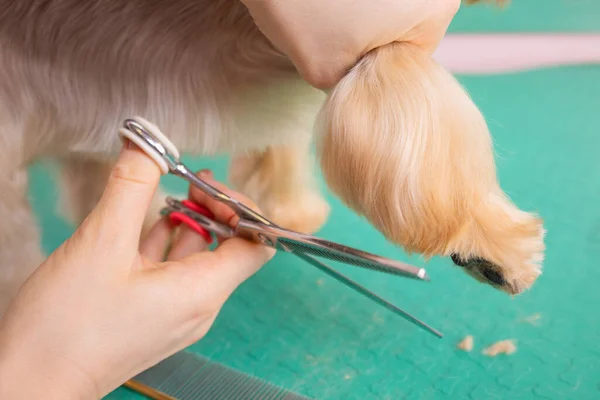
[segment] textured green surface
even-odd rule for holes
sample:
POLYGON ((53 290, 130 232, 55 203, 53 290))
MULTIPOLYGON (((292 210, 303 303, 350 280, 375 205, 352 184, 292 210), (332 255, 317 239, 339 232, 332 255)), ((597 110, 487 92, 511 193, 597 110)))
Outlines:
MULTIPOLYGON (((489 120, 496 144, 502 186, 522 208, 540 211, 548 228, 546 270, 532 291, 514 299, 472 281, 447 260, 435 259, 428 266, 432 281, 428 284, 389 278, 344 267, 339 268, 443 331, 446 337, 440 341, 383 310, 304 263, 285 255, 278 256, 253 278, 243 285, 227 303, 210 334, 190 349, 300 393, 322 399, 462 399, 600 398, 600 326, 596 307, 600 302, 598 256, 600 249, 600 66, 540 71, 509 76, 466 78, 462 79, 489 120), (518 339, 518 353, 491 359, 480 354, 483 346, 504 338, 518 339), (466 334, 475 335, 476 349, 470 354, 455 351, 455 343, 466 334), (519 320, 535 313, 542 315, 537 327, 519 320)), ((333 213, 321 236, 391 257, 405 258, 403 253, 384 241, 380 235, 332 198, 333 213)), ((67 226, 50 214, 53 200, 45 191, 52 188, 44 172, 38 168, 33 175, 32 193, 44 225, 44 246, 50 251, 70 233, 67 226)), ((193 166, 214 168, 219 178, 225 177, 226 160, 194 160, 193 166)), ((121 388, 108 399, 133 399, 137 396, 121 388)), ((182 191, 184 187, 180 183, 168 178, 166 185, 182 191)))
POLYGON ((511 0, 508 6, 502 9, 495 6, 484 4, 473 6, 462 6, 459 12, 453 21, 449 29, 451 33, 498 32, 596 32, 600 31, 600 0, 511 0))

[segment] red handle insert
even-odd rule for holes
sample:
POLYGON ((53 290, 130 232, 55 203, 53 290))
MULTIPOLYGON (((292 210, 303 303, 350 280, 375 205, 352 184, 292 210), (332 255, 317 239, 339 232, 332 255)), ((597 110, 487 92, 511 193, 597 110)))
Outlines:
MULTIPOLYGON (((211 233, 200 225, 190 217, 180 212, 173 212, 169 214, 169 216, 171 223, 177 226, 183 223, 196 232, 201 235, 208 244, 212 244, 213 240, 211 233)), ((189 200, 183 200, 181 203, 191 210, 205 216, 206 217, 211 219, 215 218, 212 212, 205 207, 197 204, 189 200)))

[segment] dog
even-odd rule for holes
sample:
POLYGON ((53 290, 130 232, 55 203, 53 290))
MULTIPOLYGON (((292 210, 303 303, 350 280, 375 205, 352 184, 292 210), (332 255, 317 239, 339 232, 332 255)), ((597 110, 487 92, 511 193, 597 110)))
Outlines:
MULTIPOLYGON (((46 0, 3 0, 0 10, 0 166, 3 172, 0 184, 0 315, 27 276, 42 262, 38 228, 27 199, 27 166, 38 160, 51 159, 58 161, 65 207, 72 222, 78 225, 97 203, 120 145, 116 132, 124 119, 138 114, 160 127, 182 152, 199 155, 231 154, 230 183, 256 202, 270 219, 286 228, 308 233, 316 232, 326 222, 330 209, 315 183, 311 144, 316 143, 318 161, 328 187, 350 208, 367 219, 392 242, 423 256, 448 256, 474 278, 513 295, 530 287, 541 272, 544 230, 539 216, 519 210, 502 191, 497 181, 491 139, 483 116, 458 82, 423 50, 408 43, 394 43, 367 53, 328 94, 303 82, 290 60, 272 46, 255 25, 246 8, 237 0, 46 0)), ((147 228, 156 221, 165 195, 159 192, 147 218, 147 228)))

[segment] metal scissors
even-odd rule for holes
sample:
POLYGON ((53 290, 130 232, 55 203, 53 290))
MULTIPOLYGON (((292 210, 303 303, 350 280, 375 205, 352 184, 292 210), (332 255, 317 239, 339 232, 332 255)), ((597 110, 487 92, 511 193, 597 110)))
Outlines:
POLYGON ((387 301, 319 260, 315 256, 393 275, 419 280, 429 281, 425 269, 382 257, 313 236, 284 229, 242 203, 219 190, 198 177, 180 161, 179 151, 155 125, 140 117, 124 120, 123 127, 119 129, 119 137, 130 140, 143 150, 150 158, 154 160, 164 174, 170 173, 184 179, 211 197, 229 206, 240 218, 235 228, 214 221, 209 211, 188 200, 180 201, 171 198, 167 198, 167 206, 160 212, 164 215, 169 215, 174 222, 184 222, 210 242, 209 232, 223 238, 236 236, 292 254, 298 257, 375 302, 416 325, 441 338, 441 333, 420 320, 387 301))

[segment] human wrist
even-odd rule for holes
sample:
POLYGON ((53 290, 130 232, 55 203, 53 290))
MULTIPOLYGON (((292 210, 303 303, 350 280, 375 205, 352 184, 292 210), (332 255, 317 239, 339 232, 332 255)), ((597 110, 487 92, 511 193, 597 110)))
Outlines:
POLYGON ((83 400, 99 398, 93 380, 82 371, 63 359, 32 348, 19 349, 19 344, 9 345, 6 337, 1 337, 0 342, 0 399, 12 399, 16 400, 23 399, 79 399, 83 400))

